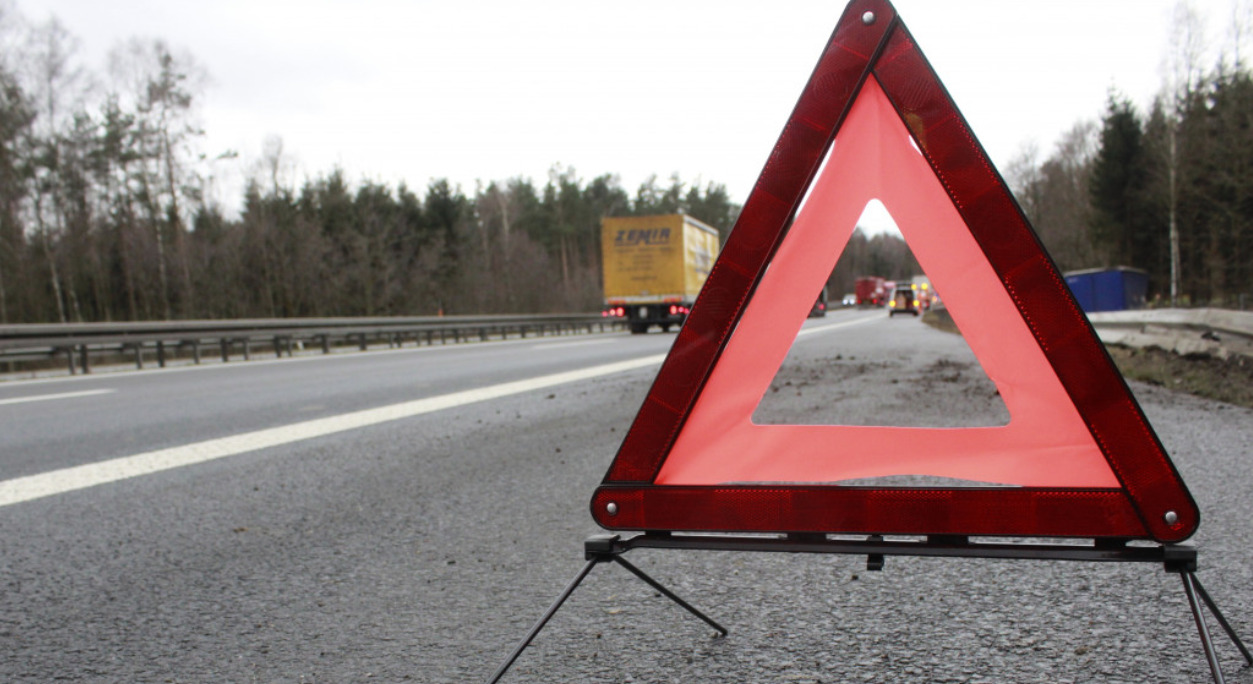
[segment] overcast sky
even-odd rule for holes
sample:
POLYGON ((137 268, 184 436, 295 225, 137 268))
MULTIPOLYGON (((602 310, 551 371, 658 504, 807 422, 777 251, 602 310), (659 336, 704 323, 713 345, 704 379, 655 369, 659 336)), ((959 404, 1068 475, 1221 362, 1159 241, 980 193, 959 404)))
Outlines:
MULTIPOLYGON (((745 199, 845 4, 839 0, 752 1, 645 0, 611 3, 580 1, 258 0, 14 0, 19 13, 36 22, 54 14, 81 42, 83 62, 102 73, 109 48, 132 36, 161 38, 191 54, 212 78, 199 105, 208 155, 237 150, 239 165, 217 170, 228 189, 259 159, 265 138, 278 135, 297 166, 292 183, 342 167, 353 182, 365 179, 423 189, 432 178, 446 177, 472 194, 476 182, 527 176, 542 185, 552 164, 572 165, 583 179, 614 172, 631 193, 650 174, 724 183, 738 203, 745 199)), ((1031 141, 1047 155, 1061 134, 1082 119, 1098 119, 1111 86, 1145 107, 1160 88, 1174 0, 962 0, 896 0, 895 7, 1000 169, 1031 141)), ((1227 42, 1233 0, 1194 2, 1207 19, 1212 45, 1227 42)), ((224 203, 238 205, 238 192, 230 189, 224 203)))

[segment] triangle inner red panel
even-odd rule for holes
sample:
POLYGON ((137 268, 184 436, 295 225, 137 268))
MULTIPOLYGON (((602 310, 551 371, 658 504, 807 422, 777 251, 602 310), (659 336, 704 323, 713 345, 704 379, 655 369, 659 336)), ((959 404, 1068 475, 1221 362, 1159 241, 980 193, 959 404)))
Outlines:
POLYGON ((1153 431, 1001 179, 889 3, 882 0, 854 0, 845 11, 698 299, 591 505, 595 521, 609 529, 771 532, 813 532, 1146 538, 1176 542, 1193 534, 1200 513, 1153 431), (754 425, 750 418, 868 199, 882 199, 941 293, 980 361, 1001 390, 1012 420, 1002 427, 935 430, 879 427, 754 425), (996 483, 1002 486, 916 489, 839 486, 840 480, 895 474, 925 474, 996 483))
POLYGON ((654 482, 667 485, 760 482, 834 483, 843 480, 904 474, 923 475, 1019 486, 1119 487, 1119 483, 1024 322, 925 159, 910 143, 909 133, 873 78, 862 87, 806 200, 780 246, 697 399, 654 482), (751 416, 785 357, 811 306, 805 294, 820 289, 853 230, 863 207, 871 198, 879 198, 892 215, 1005 402, 1011 421, 1003 427, 952 429, 753 424, 751 416))

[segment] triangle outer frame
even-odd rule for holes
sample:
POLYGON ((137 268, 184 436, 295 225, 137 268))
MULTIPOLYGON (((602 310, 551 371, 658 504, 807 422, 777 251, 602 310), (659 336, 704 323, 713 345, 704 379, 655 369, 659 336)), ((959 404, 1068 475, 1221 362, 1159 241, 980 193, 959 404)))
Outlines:
POLYGON ((1191 536, 1200 524, 1199 510, 1152 428, 1006 186, 888 0, 853 0, 845 9, 706 282, 590 506, 594 521, 609 530, 905 534, 1133 538, 1177 543, 1191 536), (1117 488, 966 487, 949 489, 812 485, 655 485, 653 481, 791 222, 864 81, 875 77, 1006 289, 1122 486, 1117 488), (871 11, 876 19, 867 26, 861 17, 871 11))

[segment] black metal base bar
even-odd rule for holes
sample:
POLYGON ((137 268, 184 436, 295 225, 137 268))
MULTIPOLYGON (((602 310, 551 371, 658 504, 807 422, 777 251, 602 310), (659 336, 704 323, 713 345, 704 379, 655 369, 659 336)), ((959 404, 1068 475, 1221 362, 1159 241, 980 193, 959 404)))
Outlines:
POLYGON ((603 559, 595 558, 589 560, 576 577, 568 585, 507 659, 497 670, 488 681, 488 684, 493 684, 501 678, 562 605, 589 573, 603 559))
POLYGON ((619 556, 628 549, 618 546, 619 539, 618 535, 596 535, 585 541, 585 555, 587 562, 577 576, 572 580, 506 660, 489 679, 487 684, 494 684, 498 682, 573 592, 597 564, 605 562, 614 562, 620 565, 677 604, 715 629, 724 637, 728 632, 725 628, 662 585, 634 565, 619 556))
POLYGON ((1189 572, 1183 572, 1181 576, 1186 596, 1200 636, 1204 653, 1212 674, 1215 684, 1225 684, 1219 663, 1204 619, 1199 606, 1195 590, 1195 576, 1189 572))
POLYGON ((1253 666, 1253 655, 1239 637, 1200 582, 1193 574, 1191 580, 1196 591, 1204 601, 1211 613, 1218 621, 1230 639, 1237 647, 1245 659, 1247 665, 1253 666))
POLYGON ((729 634, 727 629, 676 595, 620 556, 615 554, 613 561, 617 563, 648 584, 653 588, 711 626, 723 636, 729 634))
POLYGON ((938 537, 904 540, 885 540, 875 535, 867 539, 828 538, 824 535, 742 535, 657 533, 653 531, 615 542, 624 551, 638 548, 744 551, 928 557, 960 557, 1118 562, 1195 562, 1195 547, 1184 545, 1174 547, 1150 546, 1129 546, 1122 540, 1087 540, 1071 542, 1011 543, 977 541, 964 537, 938 537))
POLYGON ((804 553, 827 553, 868 556, 868 569, 881 570, 886 556, 938 557, 1161 563, 1167 572, 1180 574, 1207 661, 1216 684, 1225 684, 1213 643, 1202 613, 1202 601, 1251 667, 1253 656, 1196 577, 1197 551, 1191 544, 1157 545, 1129 545, 1128 540, 1116 539, 996 542, 957 536, 940 536, 886 540, 876 534, 862 539, 814 534, 748 535, 656 532, 647 532, 625 539, 612 535, 595 535, 584 542, 587 564, 567 587, 487 683, 496 684, 596 564, 612 560, 725 636, 726 629, 621 557, 627 551, 640 548, 804 553))
POLYGON ((1253 665, 1253 657, 1200 583, 1192 572, 1181 572, 1181 576, 1186 596, 1202 642, 1202 646, 1214 680, 1215 684, 1225 684, 1218 659, 1198 599, 1199 594, 1212 614, 1217 619, 1229 638, 1237 647, 1245 658, 1247 664, 1253 665))

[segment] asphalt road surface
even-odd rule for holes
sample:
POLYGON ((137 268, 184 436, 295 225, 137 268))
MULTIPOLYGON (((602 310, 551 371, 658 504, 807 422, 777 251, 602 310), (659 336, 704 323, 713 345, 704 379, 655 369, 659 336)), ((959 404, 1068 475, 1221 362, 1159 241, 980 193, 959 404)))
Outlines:
MULTIPOLYGON (((485 680, 582 565, 582 540, 596 531, 586 508, 674 335, 567 337, 95 376, 51 382, 0 383, 0 682, 472 682, 485 680)), ((1179 579, 1151 565, 891 558, 882 572, 867 572, 863 557, 711 552, 637 551, 630 560, 731 629, 724 639, 616 566, 598 567, 507 675, 506 682, 1205 682, 1210 678, 1179 579)), ((756 413, 758 422, 873 424, 984 425, 1004 423, 1004 407, 960 338, 878 312, 841 311, 810 323, 756 413)), ((1199 576, 1238 631, 1253 643, 1253 411, 1135 384, 1138 398, 1202 508, 1199 576)), ((1211 621, 1228 682, 1253 682, 1253 674, 1211 621)))

